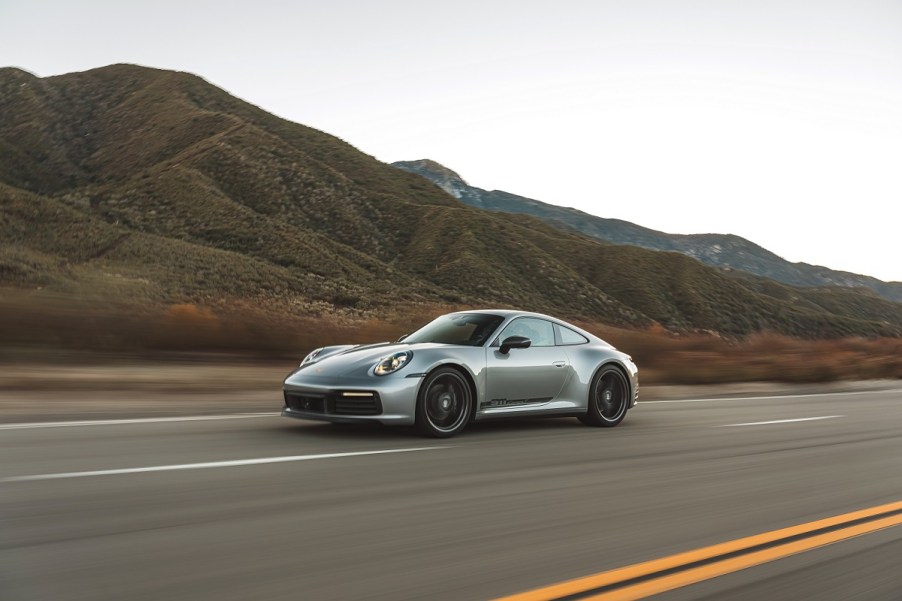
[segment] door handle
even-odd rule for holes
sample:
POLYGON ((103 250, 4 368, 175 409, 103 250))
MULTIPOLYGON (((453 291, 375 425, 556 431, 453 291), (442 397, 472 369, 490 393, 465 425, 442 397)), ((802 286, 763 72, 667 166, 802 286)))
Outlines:
POLYGON ((553 364, 555 367, 562 368, 566 366, 566 362, 564 361, 557 361, 553 362, 553 364))

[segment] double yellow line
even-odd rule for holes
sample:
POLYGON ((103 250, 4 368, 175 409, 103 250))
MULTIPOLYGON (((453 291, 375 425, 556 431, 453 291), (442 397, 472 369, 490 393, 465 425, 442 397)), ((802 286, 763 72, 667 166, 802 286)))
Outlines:
POLYGON ((664 592, 858 536, 902 524, 902 502, 896 502, 756 535, 568 581, 503 598, 495 601, 558 601, 584 599, 611 601, 639 599, 664 592))

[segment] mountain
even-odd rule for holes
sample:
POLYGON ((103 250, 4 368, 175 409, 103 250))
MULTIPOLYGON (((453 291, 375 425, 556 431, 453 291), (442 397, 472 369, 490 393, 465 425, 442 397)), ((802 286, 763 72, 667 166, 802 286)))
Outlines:
POLYGON ((811 287, 834 286, 869 289, 890 300, 902 302, 902 282, 885 282, 876 278, 803 263, 792 263, 756 244, 738 236, 726 234, 700 234, 686 235, 670 234, 653 230, 622 220, 597 217, 575 209, 558 206, 500 191, 488 191, 468 185, 457 173, 431 160, 397 161, 393 166, 425 177, 456 198, 472 206, 494 211, 532 215, 565 228, 616 244, 628 244, 656 250, 679 252, 719 268, 739 270, 795 286, 811 287))
POLYGON ((501 214, 464 204, 419 176, 384 164, 330 135, 271 115, 190 74, 124 65, 40 79, 20 69, 0 68, 0 294, 39 300, 50 297, 80 303, 157 307, 196 302, 212 308, 246 306, 277 315, 319 316, 326 320, 366 317, 395 318, 458 306, 514 306, 634 328, 658 324, 675 331, 707 330, 735 337, 764 329, 804 337, 902 335, 902 305, 854 290, 794 288, 759 278, 738 279, 683 255, 605 243, 577 232, 561 230, 534 216, 501 214))

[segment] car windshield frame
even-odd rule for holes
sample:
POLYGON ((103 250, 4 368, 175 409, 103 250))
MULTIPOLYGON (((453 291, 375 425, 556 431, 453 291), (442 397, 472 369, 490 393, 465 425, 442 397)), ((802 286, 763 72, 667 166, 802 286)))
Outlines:
POLYGON ((412 344, 423 343, 446 344, 450 345, 478 347, 483 346, 490 341, 499 327, 505 320, 504 316, 491 313, 453 313, 440 316, 412 333, 403 339, 403 342, 412 344), (453 328, 465 327, 473 324, 477 324, 466 341, 457 340, 450 335, 457 332, 453 328))

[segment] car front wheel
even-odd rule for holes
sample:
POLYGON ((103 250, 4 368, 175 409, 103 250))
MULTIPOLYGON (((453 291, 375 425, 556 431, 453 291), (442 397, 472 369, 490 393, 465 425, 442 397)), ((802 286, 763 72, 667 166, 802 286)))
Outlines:
POLYGON ((439 368, 428 375, 419 391, 416 410, 416 426, 418 431, 425 436, 441 438, 451 437, 463 430, 469 419, 472 406, 472 394, 468 383, 462 374, 454 368, 439 368))

